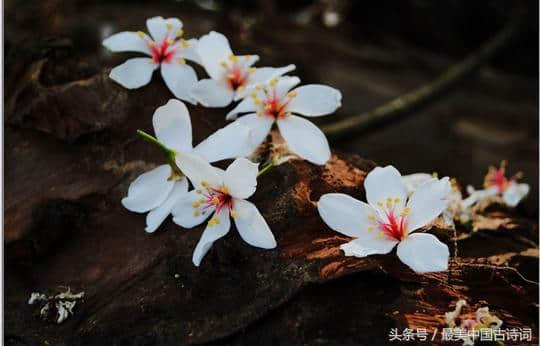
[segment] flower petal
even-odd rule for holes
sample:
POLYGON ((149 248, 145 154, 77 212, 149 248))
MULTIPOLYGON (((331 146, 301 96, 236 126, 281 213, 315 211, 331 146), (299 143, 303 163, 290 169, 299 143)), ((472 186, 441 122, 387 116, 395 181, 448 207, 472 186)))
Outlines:
POLYGON ((182 100, 195 104, 197 103, 195 99, 190 96, 190 92, 197 82, 197 76, 194 70, 191 66, 173 60, 173 61, 161 64, 161 74, 167 86, 174 96, 182 100))
POLYGON ((399 201, 395 203, 394 214, 399 215, 404 207, 407 197, 407 189, 401 178, 401 176, 398 170, 392 166, 383 167, 377 167, 368 174, 364 182, 364 186, 366 191, 366 196, 368 203, 379 211, 384 211, 381 207, 377 205, 377 202, 385 203, 388 198, 391 198, 393 202, 397 197, 399 201))
POLYGON ((233 109, 226 115, 226 120, 234 120, 237 118, 237 114, 242 113, 252 113, 257 111, 260 107, 261 106, 256 105, 251 97, 246 97, 233 109))
POLYGON ((201 157, 209 162, 213 162, 231 158, 235 158, 243 156, 247 156, 250 152, 248 152, 250 146, 251 132, 248 127, 237 122, 234 122, 217 131, 208 137, 194 148, 193 153, 201 157))
POLYGON ((341 100, 342 96, 340 91, 334 88, 325 85, 313 84, 301 86, 293 90, 298 94, 290 102, 287 107, 287 111, 307 116, 320 116, 332 113, 341 106, 341 100))
POLYGON ((186 175, 193 185, 200 186, 204 182, 209 184, 214 187, 220 187, 223 182, 222 178, 217 174, 215 168, 202 158, 195 155, 184 153, 180 153, 176 155, 176 163, 183 173, 186 175))
POLYGON ((228 61, 228 58, 232 53, 228 40, 223 34, 212 31, 210 33, 201 37, 197 47, 197 51, 200 57, 203 66, 210 77, 215 80, 220 80, 226 71, 221 64, 224 61, 228 61))
POLYGON ((152 120, 154 131, 158 140, 166 146, 176 151, 185 152, 190 152, 192 149, 192 131, 190 118, 188 110, 184 103, 175 99, 170 99, 165 105, 158 107, 154 113, 152 120))
POLYGON ((406 206, 411 210, 407 218, 407 228, 409 233, 426 225, 442 213, 448 207, 448 199, 451 189, 451 185, 448 176, 440 179, 433 178, 419 186, 413 193, 406 206))
POLYGON ((202 62, 198 53, 197 48, 198 44, 198 40, 196 39, 190 39, 183 42, 185 42, 186 43, 179 42, 175 43, 174 47, 176 52, 177 50, 178 52, 175 56, 177 55, 186 59, 194 62, 198 64, 202 64, 202 62), (176 48, 179 44, 182 47, 176 48), (184 45, 185 43, 187 46, 186 48, 184 45))
POLYGON ((512 207, 516 207, 519 203, 529 192, 530 188, 528 184, 523 183, 519 184, 515 182, 511 182, 508 187, 503 194, 503 199, 508 206, 512 207))
POLYGON ((211 226, 209 224, 204 231, 194 251, 193 255, 192 260, 195 266, 199 266, 203 258, 216 240, 226 235, 230 228, 230 222, 229 211, 227 208, 223 208, 218 215, 214 214, 214 217, 218 217, 219 221, 220 222, 211 226))
POLYGON ((149 32, 157 44, 161 44, 166 38, 173 40, 177 37, 179 30, 182 29, 183 24, 179 19, 175 18, 171 18, 165 19, 160 16, 148 18, 146 22, 149 32))
POLYGON ((173 216, 173 222, 182 227, 187 228, 192 228, 199 225, 203 222, 214 212, 215 208, 214 206, 204 209, 205 208, 197 209, 201 212, 197 216, 195 213, 196 209, 193 208, 193 204, 198 201, 202 198, 201 194, 197 193, 195 189, 183 195, 179 200, 177 200, 172 209, 171 212, 173 216))
POLYGON ((242 67, 243 68, 248 68, 252 66, 253 64, 259 60, 259 56, 257 55, 237 55, 238 66, 242 67))
POLYGON ((234 99, 235 101, 239 100, 243 98, 254 88, 258 85, 264 84, 274 78, 282 75, 295 69, 297 67, 292 64, 286 66, 277 68, 269 67, 263 67, 257 68, 254 72, 250 74, 244 89, 235 93, 234 99))
POLYGON ((147 226, 145 229, 146 232, 152 233, 158 228, 171 212, 172 209, 175 204, 180 198, 187 193, 188 185, 187 179, 183 178, 182 180, 176 181, 173 188, 171 192, 165 201, 160 205, 156 208, 152 210, 147 214, 146 221, 147 226))
POLYGON ((283 76, 279 78, 277 83, 275 87, 276 91, 276 95, 278 99, 285 97, 288 92, 294 87, 298 84, 300 83, 300 79, 298 77, 294 76, 283 76))
POLYGON ((237 119, 234 123, 237 123, 246 126, 250 129, 250 137, 248 145, 246 148, 245 155, 243 156, 247 156, 255 151, 261 144, 269 134, 273 124, 274 120, 270 117, 260 116, 256 114, 247 114, 237 119))
POLYGON ((404 263, 417 273, 437 272, 444 271, 448 269, 449 250, 446 244, 439 241, 434 235, 425 233, 416 233, 410 235, 400 242, 397 248, 397 255, 403 263, 404 263))
POLYGON ((394 240, 389 239, 385 237, 381 238, 378 238, 370 235, 370 236, 359 238, 351 241, 340 246, 341 249, 345 252, 345 256, 352 256, 360 258, 375 254, 386 254, 390 252, 398 242, 394 240))
POLYGON ((466 209, 470 207, 479 201, 489 197, 495 196, 498 194, 498 190, 496 187, 492 186, 486 189, 475 190, 471 185, 467 186, 467 191, 470 195, 461 202, 462 209, 466 209))
POLYGON ((402 176, 402 179, 407 188, 408 194, 410 195, 418 187, 427 181, 433 178, 433 175, 426 173, 413 173, 415 174, 411 174, 402 176))
POLYGON ((152 54, 151 50, 148 43, 151 40, 149 36, 141 32, 142 36, 141 38, 138 33, 134 32, 130 32, 126 31, 115 34, 105 39, 102 43, 106 48, 113 52, 139 52, 147 54, 151 56, 152 54))
POLYGON ((122 205, 127 209, 133 212, 143 213, 155 208, 162 204, 169 195, 174 186, 174 181, 169 181, 168 179, 171 174, 171 169, 169 165, 162 165, 142 174, 131 183, 128 190, 128 196, 122 199, 122 205))
POLYGON ((322 195, 317 205, 318 210, 321 217, 326 224, 335 231, 351 237, 361 237, 368 234, 368 227, 373 223, 367 218, 371 215, 375 215, 375 211, 371 206, 348 195, 339 193, 331 193, 322 195))
POLYGON ((224 107, 231 103, 234 93, 224 82, 211 79, 203 79, 196 83, 193 87, 190 92, 190 96, 201 104, 206 107, 224 107))
POLYGON ((151 79, 153 71, 160 65, 154 64, 152 58, 131 58, 122 64, 117 66, 112 69, 109 75, 110 78, 127 89, 136 89, 149 83, 151 79))
POLYGON ((276 68, 272 67, 260 67, 255 70, 250 76, 246 87, 253 87, 259 84, 265 83, 276 77, 278 77, 282 75, 295 69, 297 67, 293 64, 285 66, 276 68))
POLYGON ((223 178, 224 184, 229 191, 229 193, 233 198, 244 199, 248 198, 256 191, 258 168, 259 163, 254 163, 245 158, 239 158, 230 164, 226 170, 223 178))
POLYGON ((237 214, 234 220, 238 231, 243 240, 249 244, 256 247, 267 249, 275 248, 277 244, 273 234, 265 220, 258 210, 255 205, 248 201, 241 199, 234 199, 233 205, 233 209, 237 214))
POLYGON ((287 143, 288 147, 295 153, 301 157, 317 165, 323 165, 330 159, 330 150, 328 142, 324 134, 316 125, 305 119, 292 115, 285 118, 277 120, 277 123, 281 134, 287 143))

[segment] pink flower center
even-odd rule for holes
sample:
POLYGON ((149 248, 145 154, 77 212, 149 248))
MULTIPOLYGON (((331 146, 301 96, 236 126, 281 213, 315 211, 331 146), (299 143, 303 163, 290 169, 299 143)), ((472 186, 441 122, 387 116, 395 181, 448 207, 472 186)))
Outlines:
POLYGON ((394 210, 390 210, 385 212, 387 220, 386 223, 380 220, 378 221, 379 227, 384 235, 393 240, 400 241, 404 239, 407 235, 406 222, 406 215, 398 216, 394 215, 394 210))
POLYGON ((235 63, 231 67, 227 67, 226 74, 226 81, 230 89, 234 91, 240 91, 243 89, 249 78, 249 71, 240 67, 235 63))
POLYGON ((277 97, 275 87, 272 91, 271 95, 268 93, 266 93, 266 99, 262 101, 264 111, 264 115, 271 117, 276 120, 278 119, 285 118, 287 114, 286 111, 287 106, 291 99, 285 101, 281 100, 277 97))
POLYGON ((379 231, 378 238, 386 237, 388 239, 397 241, 401 241, 406 238, 408 234, 407 225, 407 216, 410 210, 408 207, 403 208, 400 213, 396 216, 396 206, 400 206, 400 197, 395 197, 393 198, 389 197, 384 200, 376 203, 381 213, 385 216, 373 214, 368 216, 368 218, 373 224, 369 226, 368 231, 372 231, 377 228, 379 231))
POLYGON ((286 118, 290 114, 287 110, 287 108, 292 99, 296 96, 296 92, 292 91, 283 97, 279 97, 276 90, 277 79, 274 79, 267 85, 263 87, 258 86, 255 91, 250 95, 254 103, 262 108, 262 109, 256 113, 261 116, 265 116, 270 117, 275 120, 286 118))
POLYGON ((225 208, 232 210, 233 206, 233 198, 228 192, 227 187, 217 188, 213 187, 203 182, 204 190, 199 189, 195 191, 200 194, 202 198, 198 201, 193 204, 193 208, 195 209, 195 213, 198 214, 210 208, 214 207, 217 215, 218 213, 225 208))
POLYGON ((173 42, 172 40, 165 38, 161 44, 157 44, 153 42, 149 42, 148 44, 152 54, 152 58, 154 63, 170 62, 174 55, 175 50, 172 46, 173 42))

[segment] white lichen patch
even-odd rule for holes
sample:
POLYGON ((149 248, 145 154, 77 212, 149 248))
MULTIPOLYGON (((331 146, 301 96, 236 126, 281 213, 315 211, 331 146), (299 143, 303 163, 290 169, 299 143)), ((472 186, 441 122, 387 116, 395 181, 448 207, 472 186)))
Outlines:
POLYGON ((84 291, 77 293, 73 293, 69 287, 68 287, 66 291, 50 296, 37 292, 32 292, 28 301, 28 305, 40 304, 40 308, 39 313, 41 318, 45 319, 52 318, 59 324, 65 321, 69 316, 74 314, 73 309, 78 301, 84 298, 84 291), (57 311, 53 311, 54 308, 57 311))

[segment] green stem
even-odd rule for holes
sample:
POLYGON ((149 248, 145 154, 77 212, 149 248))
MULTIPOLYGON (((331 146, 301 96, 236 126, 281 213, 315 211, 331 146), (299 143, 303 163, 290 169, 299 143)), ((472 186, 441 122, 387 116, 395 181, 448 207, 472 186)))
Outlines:
POLYGON ((145 140, 158 146, 164 152, 166 157, 169 164, 177 175, 181 177, 184 175, 180 169, 176 164, 175 158, 177 153, 160 142, 153 136, 141 130, 137 130, 137 135, 138 135, 145 140))
POLYGON ((274 164, 274 162, 272 161, 269 163, 258 172, 257 177, 258 177, 263 174, 271 168, 274 164))

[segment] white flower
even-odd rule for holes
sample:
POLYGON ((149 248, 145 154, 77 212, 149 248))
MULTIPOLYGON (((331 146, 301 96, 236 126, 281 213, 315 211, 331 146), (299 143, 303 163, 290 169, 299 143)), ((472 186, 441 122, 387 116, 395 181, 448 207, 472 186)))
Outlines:
MULTIPOLYGON (((234 128, 221 129, 209 137, 194 148, 192 146, 192 132, 189 114, 185 105, 180 100, 172 99, 166 104, 156 109, 152 120, 155 133, 158 141, 174 153, 194 153, 211 162, 237 157, 244 149, 249 139, 249 129, 241 125, 234 128)), ((174 157, 169 157, 169 164, 161 165, 141 175, 132 182, 128 190, 128 196, 122 199, 122 203, 125 208, 133 212, 142 213, 148 212, 146 220, 147 225, 146 232, 154 232, 170 213, 174 204, 188 189, 188 183, 181 172, 172 170, 175 166, 174 157)))
POLYGON ((324 165, 330 157, 330 150, 327 139, 321 130, 311 122, 303 118, 293 115, 293 113, 311 117, 316 117, 332 113, 341 105, 341 94, 339 90, 323 85, 313 84, 301 86, 292 90, 301 80, 297 77, 285 76, 273 79, 268 83, 257 87, 227 115, 227 119, 236 119, 238 113, 248 113, 232 123, 240 123, 252 129, 252 141, 248 154, 254 151, 264 140, 275 122, 290 150, 299 156, 315 164, 324 165))
POLYGON ((194 251, 192 261, 198 267, 201 261, 216 240, 227 234, 230 228, 230 215, 234 220, 238 231, 243 240, 253 246, 266 249, 270 249, 276 247, 276 242, 268 225, 254 204, 246 200, 256 191, 258 166, 245 158, 238 158, 223 172, 215 168, 198 156, 186 154, 177 156, 176 160, 178 165, 190 180, 196 189, 190 192, 177 202, 172 212, 174 217, 173 221, 182 227, 191 228, 200 224, 213 214, 194 251))
POLYGON ((438 179, 432 178, 417 188, 411 196, 407 198, 407 189, 401 178, 400 174, 392 165, 383 168, 378 167, 368 174, 364 183, 368 203, 361 202, 345 194, 333 193, 323 195, 318 203, 318 209, 322 218, 332 229, 348 236, 356 238, 350 242, 341 246, 347 256, 363 257, 374 254, 385 254, 390 252, 397 243, 397 255, 401 261, 418 273, 441 271, 447 270, 448 266, 449 251, 447 246, 431 234, 413 232, 428 224, 446 208, 447 203, 446 199, 451 188, 448 178, 438 179))
POLYGON ((518 183, 517 181, 521 176, 521 172, 509 179, 505 177, 506 165, 506 161, 502 161, 499 169, 494 167, 490 167, 484 179, 484 185, 485 189, 476 190, 471 186, 466 187, 470 195, 464 201, 464 206, 469 207, 483 199, 494 196, 501 196, 505 204, 510 207, 516 207, 519 203, 529 192, 530 188, 528 184, 522 183, 518 183))
POLYGON ((252 88, 273 78, 284 74, 294 69, 294 65, 277 68, 266 67, 256 68, 251 66, 260 58, 256 55, 247 55, 237 56, 232 53, 228 40, 223 34, 212 31, 210 33, 201 37, 197 46, 197 51, 202 64, 211 79, 203 79, 198 82, 191 91, 190 95, 204 106, 209 107, 224 107, 231 103, 232 100, 238 100, 244 97, 252 88))
POLYGON ((183 34, 182 23, 179 19, 171 18, 153 17, 146 20, 147 27, 151 37, 141 31, 137 32, 120 32, 109 37, 102 42, 105 47, 114 52, 124 52, 128 51, 144 53, 152 58, 130 58, 124 63, 112 69, 109 77, 124 87, 130 89, 136 89, 149 83, 154 70, 161 67, 161 74, 166 84, 175 97, 191 103, 196 104, 195 100, 189 96, 189 91, 198 80, 194 69, 186 64, 185 59, 199 63, 199 58, 196 51, 197 39, 185 40, 181 38, 183 34))

